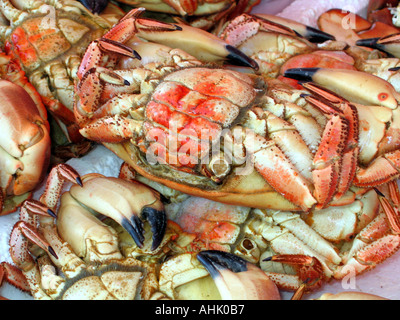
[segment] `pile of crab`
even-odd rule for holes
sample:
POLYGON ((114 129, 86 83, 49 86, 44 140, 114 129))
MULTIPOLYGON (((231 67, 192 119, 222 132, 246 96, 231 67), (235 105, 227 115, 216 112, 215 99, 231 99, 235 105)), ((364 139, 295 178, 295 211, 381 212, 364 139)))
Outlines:
MULTIPOLYGON (((131 9, 111 27, 107 19, 91 13, 76 1, 58 1, 27 2, 2 0, 0 10, 11 23, 3 32, 7 54, 39 92, 37 101, 42 101, 79 154, 93 142, 102 143, 124 161, 119 178, 92 173, 82 177, 71 167, 63 163, 52 166, 43 195, 38 200, 26 199, 20 209, 20 218, 10 235, 10 255, 16 267, 4 262, 0 267, 0 284, 3 278, 39 299, 279 299, 279 289, 292 290, 294 300, 319 287, 325 282, 368 271, 394 254, 400 248, 399 193, 397 182, 400 166, 400 124, 397 43, 399 38, 396 20, 372 21, 381 15, 371 8, 370 20, 339 10, 328 11, 319 18, 319 30, 273 16, 245 14, 254 3, 250 1, 228 1, 231 9, 216 9, 227 21, 208 32, 179 19, 172 23, 144 17, 145 8, 131 9), (33 19, 44 20, 43 4, 55 11, 57 32, 47 30, 53 49, 45 49, 54 56, 33 59, 28 50, 38 52, 42 38, 37 37, 33 19), (68 192, 62 192, 65 180, 73 184, 68 192), (350 18, 355 23, 349 28, 340 28, 350 18), (77 9, 88 21, 76 20, 77 9)), ((35 120, 43 136, 50 125, 35 120)), ((49 159, 49 141, 43 159, 49 159)))

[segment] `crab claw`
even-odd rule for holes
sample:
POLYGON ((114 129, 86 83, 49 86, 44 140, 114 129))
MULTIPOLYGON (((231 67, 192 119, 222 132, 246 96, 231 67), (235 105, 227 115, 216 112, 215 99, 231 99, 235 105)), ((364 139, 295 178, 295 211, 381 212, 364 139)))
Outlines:
POLYGON ((356 45, 361 46, 363 46, 373 48, 387 53, 395 57, 400 58, 400 33, 396 33, 396 34, 389 35, 384 37, 373 38, 361 39, 356 42, 356 45))
POLYGON ((126 181, 122 179, 100 176, 102 175, 86 175, 84 178, 84 188, 76 186, 71 187, 70 193, 74 199, 86 206, 103 215, 110 217, 124 227, 134 240, 138 247, 142 248, 145 242, 144 231, 145 233, 143 220, 148 221, 152 232, 152 244, 151 249, 154 250, 159 246, 164 236, 166 228, 167 220, 163 205, 155 193, 150 188, 135 181, 126 181))
POLYGON ((260 269, 242 258, 227 252, 212 250, 204 251, 197 254, 198 259, 211 275, 223 299, 256 300, 280 300, 280 295, 278 289, 272 280, 260 269))
POLYGON ((254 69, 258 69, 258 64, 252 59, 236 48, 230 45, 216 36, 206 31, 183 24, 176 25, 163 23, 154 20, 136 17, 137 36, 148 41, 152 41, 173 48, 177 48, 181 49, 200 60, 211 62, 226 61, 236 65, 249 67, 254 69))
POLYGON ((305 38, 311 42, 316 43, 322 43, 329 40, 335 40, 334 36, 330 34, 320 30, 307 25, 305 25, 296 21, 277 16, 266 14, 254 14, 258 17, 280 24, 290 28, 296 32, 296 33, 305 38))
POLYGON ((312 81, 332 91, 346 99, 352 102, 367 105, 385 106, 391 109, 396 109, 400 99, 400 95, 390 83, 374 75, 359 71, 338 69, 320 68, 293 68, 285 71, 284 76, 286 77, 305 82, 312 81))

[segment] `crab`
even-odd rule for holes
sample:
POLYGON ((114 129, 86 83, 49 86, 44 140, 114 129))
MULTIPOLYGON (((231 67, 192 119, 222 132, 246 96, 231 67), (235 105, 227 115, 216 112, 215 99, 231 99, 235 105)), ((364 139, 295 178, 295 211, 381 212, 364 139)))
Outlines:
MULTIPOLYGON (((165 212, 157 192, 137 181, 124 178, 105 177, 99 174, 88 174, 81 177, 73 168, 63 163, 52 169, 43 194, 39 200, 27 200, 21 208, 20 219, 15 225, 10 236, 10 254, 17 268, 8 263, 1 263, 0 276, 22 290, 29 290, 35 299, 171 299, 158 284, 158 269, 169 270, 171 263, 164 262, 167 255, 177 257, 176 253, 168 248, 168 244, 182 234, 179 226, 174 223, 167 227, 165 212), (126 249, 122 233, 130 234, 134 242, 130 251, 126 249), (58 202, 60 193, 66 180, 74 184, 61 197, 58 202), (124 231, 113 228, 109 218, 124 231), (144 220, 150 222, 144 226, 144 220), (148 237, 149 233, 153 233, 153 237, 148 237), (101 221, 101 216, 107 217, 101 221)), ((230 294, 240 299, 279 299, 279 293, 274 283, 260 269, 241 258, 218 251, 199 253, 199 261, 204 264, 207 270, 214 269, 211 275, 218 278, 236 280, 224 283, 219 280, 215 280, 222 298, 232 298, 230 294), (241 286, 245 289, 235 294, 236 286, 241 286)), ((187 282, 193 281, 189 274, 187 282)), ((164 277, 168 277, 167 273, 162 273, 164 277)), ((193 295, 199 294, 194 290, 193 295)))
MULTIPOLYGON (((136 242, 137 247, 142 248, 145 242, 150 251, 156 250, 164 238, 166 223, 163 206, 156 192, 140 183, 111 177, 105 177, 99 174, 89 174, 82 177, 68 164, 60 164, 52 169, 48 178, 45 191, 39 200, 26 200, 21 208, 20 219, 14 226, 10 238, 10 254, 15 265, 21 270, 30 288, 31 293, 35 299, 129 299, 137 298, 148 299, 158 294, 158 285, 154 265, 129 257, 124 257, 119 250, 117 232, 111 227, 106 225, 93 215, 89 210, 108 216, 123 225, 136 242), (147 220, 153 233, 152 239, 145 239, 143 224, 147 220), (65 182, 73 183, 69 190, 63 193, 59 205, 58 201, 65 182), (63 274, 58 276, 57 268, 63 274)), ((15 273, 8 271, 8 275, 15 273)), ((10 281, 14 284, 19 281, 10 281)))
MULTIPOLYGON (((354 198, 354 193, 348 192, 351 185, 370 187, 387 182, 398 175, 395 167, 378 181, 373 176, 379 172, 379 162, 388 164, 399 152, 380 152, 377 161, 372 161, 377 155, 373 152, 387 132, 379 129, 372 144, 364 133, 359 136, 360 119, 369 124, 368 116, 373 108, 351 102, 332 92, 310 82, 301 90, 293 90, 278 81, 267 81, 263 78, 219 67, 211 68, 196 60, 177 56, 167 62, 145 63, 132 68, 120 62, 121 69, 116 70, 114 59, 104 63, 106 58, 121 54, 135 58, 132 49, 116 43, 121 30, 128 24, 135 26, 133 33, 141 34, 143 28, 161 30, 159 23, 138 17, 139 8, 130 13, 104 37, 91 44, 80 67, 80 80, 77 85, 76 116, 84 136, 104 144, 132 166, 139 174, 185 193, 228 203, 266 208, 308 211, 315 206, 321 209, 336 201, 349 204, 354 198), (359 153, 365 168, 358 168, 359 153)), ((388 83, 372 77, 370 94, 364 98, 387 108, 382 108, 382 124, 396 112, 396 93, 388 83)), ((361 72, 348 80, 355 89, 365 74, 361 72)), ((179 31, 173 25, 161 24, 174 33, 179 31)), ((130 36, 124 33, 120 41, 125 43, 130 36)))
POLYGON ((89 144, 79 133, 74 119, 73 108, 73 84, 81 58, 89 43, 100 36, 112 26, 111 22, 90 12, 81 4, 77 1, 28 1, 20 0, 16 1, 2 0, 0 4, 0 9, 3 19, 0 29, 0 42, 4 48, 6 54, 11 56, 26 74, 29 80, 39 93, 46 107, 57 123, 54 127, 52 136, 54 141, 53 148, 57 144, 63 145, 72 143, 76 144, 76 154, 83 154, 89 150, 89 144), (56 135, 58 126, 63 134, 56 135))
POLYGON ((228 252, 216 250, 203 250, 197 253, 192 253, 188 252, 172 256, 169 260, 161 264, 160 269, 159 281, 160 289, 168 298, 183 300, 233 300, 280 300, 280 294, 274 282, 258 267, 244 259, 228 252))
MULTIPOLYGON (((315 210, 310 213, 301 215, 297 213, 252 208, 228 205, 197 197, 190 197, 179 203, 166 205, 168 217, 179 224, 182 230, 196 236, 191 242, 193 251, 216 250, 232 253, 261 268, 276 284, 280 289, 294 291, 293 299, 299 299, 308 293, 321 287, 323 283, 333 279, 342 279, 350 274, 355 276, 372 269, 396 252, 400 245, 398 233, 398 217, 393 224, 387 218, 397 209, 399 192, 396 184, 392 183, 389 189, 373 190, 360 194, 352 204, 320 210, 315 210)), ((178 288, 182 283, 160 280, 160 284, 169 295, 184 295, 185 291, 178 288)), ((196 266, 183 262, 183 258, 174 264, 180 266, 178 274, 190 272, 196 266)), ((200 277, 200 273, 192 272, 200 277)))
POLYGON ((321 31, 293 21, 263 14, 256 15, 246 14, 242 14, 227 22, 223 27, 216 31, 218 36, 229 44, 239 49, 258 63, 259 67, 259 72, 265 76, 272 78, 276 78, 279 74, 280 69, 283 63, 293 56, 303 54, 314 52, 318 48, 316 43, 332 40, 333 36, 321 31))
POLYGON ((35 89, 29 82, 16 61, 4 53, 0 51, 0 91, 2 98, 0 105, 3 130, 1 148, 1 176, 0 215, 8 214, 15 211, 22 202, 29 197, 34 189, 43 179, 49 165, 51 144, 50 140, 49 125, 46 111, 39 95, 35 89))
POLYGON ((356 31, 368 29, 375 25, 358 15, 333 9, 320 16, 319 20, 320 30, 303 25, 291 20, 264 14, 251 15, 243 14, 232 20, 218 31, 218 35, 230 44, 237 47, 242 51, 257 61, 260 67, 260 73, 270 78, 277 78, 296 88, 300 88, 294 80, 284 77, 285 70, 292 68, 313 67, 358 70, 373 73, 379 76, 379 71, 386 80, 393 72, 389 69, 393 63, 390 58, 386 58, 384 53, 366 48, 371 47, 392 53, 396 51, 396 40, 398 30, 382 23, 379 28, 375 27, 367 32, 358 35, 356 31), (347 27, 341 23, 347 19, 349 15, 354 16, 354 26, 347 27), (246 34, 241 30, 249 30, 246 34))

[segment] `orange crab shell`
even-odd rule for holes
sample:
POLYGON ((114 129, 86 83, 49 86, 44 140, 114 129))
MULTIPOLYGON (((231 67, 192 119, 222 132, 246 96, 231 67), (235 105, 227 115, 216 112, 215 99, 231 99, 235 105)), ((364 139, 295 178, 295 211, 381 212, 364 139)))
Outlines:
POLYGON ((223 184, 215 187, 214 189, 205 189, 200 186, 192 186, 177 179, 173 180, 158 176, 151 172, 151 166, 143 162, 139 156, 139 150, 129 142, 119 143, 102 143, 109 149, 135 169, 137 173, 148 179, 162 184, 171 188, 190 195, 201 197, 220 202, 229 204, 269 209, 267 208, 273 208, 279 210, 299 211, 300 208, 291 203, 278 193, 254 170, 248 175, 230 175, 223 184))
POLYGON ((1 137, 1 144, 8 156, 3 155, 1 161, 2 169, 4 172, 2 177, 1 186, 3 194, 7 198, 1 199, 2 210, 1 215, 7 214, 14 211, 17 206, 30 195, 29 194, 43 179, 50 161, 50 138, 47 120, 42 118, 39 109, 27 91, 20 86, 7 80, 0 80, 0 93, 2 97, 0 104, 0 118, 3 130, 1 137))

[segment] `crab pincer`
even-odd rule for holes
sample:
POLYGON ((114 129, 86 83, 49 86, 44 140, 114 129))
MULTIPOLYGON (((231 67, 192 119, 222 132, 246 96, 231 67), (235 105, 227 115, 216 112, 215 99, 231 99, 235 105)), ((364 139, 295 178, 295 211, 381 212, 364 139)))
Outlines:
POLYGON ((352 70, 344 70, 324 68, 293 68, 285 71, 284 75, 285 77, 305 82, 314 82, 328 89, 333 91, 349 101, 366 105, 380 105, 392 109, 396 109, 400 97, 392 85, 386 81, 373 75, 364 72, 352 70))
POLYGON ((247 299, 268 300, 280 300, 279 292, 273 281, 259 268, 240 257, 230 253, 214 250, 208 250, 197 253, 197 258, 208 271, 213 279, 221 295, 222 299, 239 299, 243 300, 247 299))
POLYGON ((72 186, 70 190, 71 196, 78 202, 105 216, 110 217, 124 227, 134 240, 138 247, 142 248, 145 241, 144 233, 145 233, 143 220, 147 220, 150 225, 152 233, 152 242, 151 249, 154 250, 158 247, 164 237, 167 221, 162 202, 158 198, 156 193, 140 183, 135 181, 126 181, 121 179, 109 177, 104 177, 100 175, 86 175, 83 179, 84 187, 72 186))
POLYGON ((397 34, 393 34, 382 37, 373 38, 361 39, 356 42, 356 45, 360 46, 371 47, 369 48, 377 49, 397 58, 400 57, 400 33, 395 33, 397 34))

